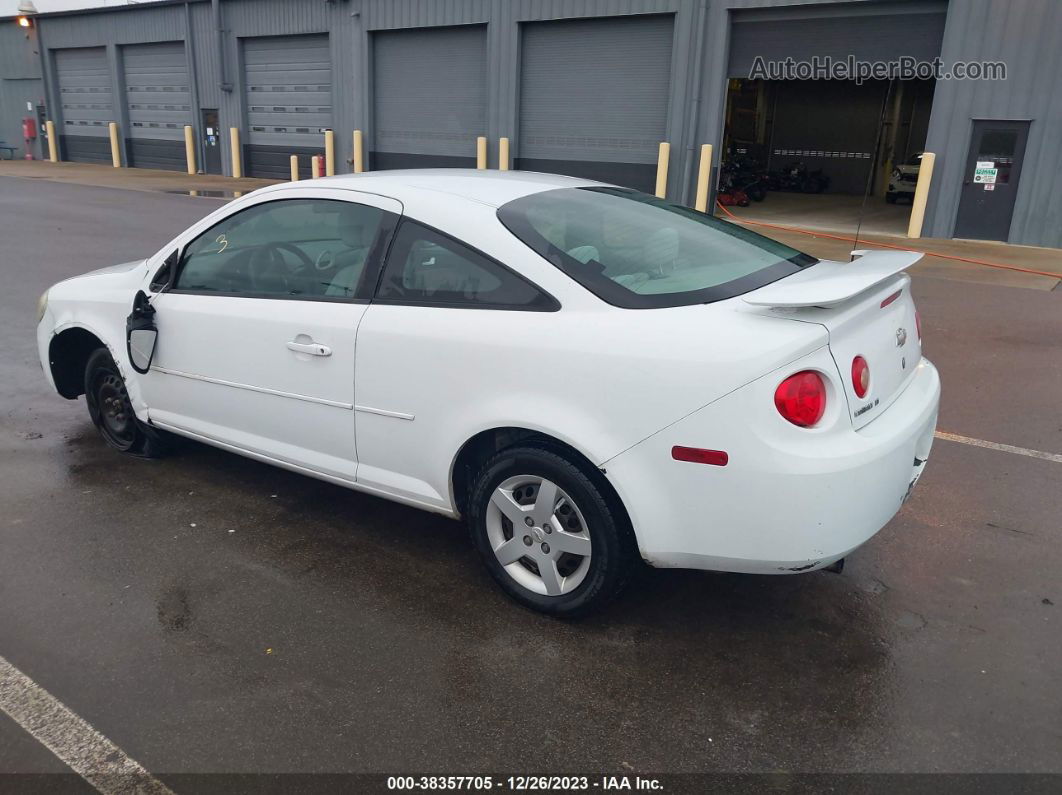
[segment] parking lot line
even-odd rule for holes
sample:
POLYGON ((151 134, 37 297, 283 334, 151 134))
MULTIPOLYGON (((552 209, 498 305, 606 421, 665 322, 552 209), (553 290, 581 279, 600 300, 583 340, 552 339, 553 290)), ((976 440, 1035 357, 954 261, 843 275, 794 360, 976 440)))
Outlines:
POLYGON ((152 795, 173 795, 171 790, 112 742, 0 655, 0 709, 90 784, 105 795, 134 792, 152 795))
POLYGON ((1062 463, 1062 455, 1034 450, 1026 448, 982 440, 941 431, 936 431, 935 437, 941 439, 969 445, 1012 453, 1055 462, 1062 463))

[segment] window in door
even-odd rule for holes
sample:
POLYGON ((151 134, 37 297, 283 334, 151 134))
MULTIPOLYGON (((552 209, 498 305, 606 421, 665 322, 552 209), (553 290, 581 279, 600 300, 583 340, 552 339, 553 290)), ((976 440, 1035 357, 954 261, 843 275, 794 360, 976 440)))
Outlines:
POLYGON ((185 249, 173 291, 274 298, 330 300, 347 300, 354 296, 384 214, 380 209, 347 201, 316 199, 287 199, 259 204, 228 217, 195 238, 185 249))
POLYGON ((498 309, 517 309, 539 311, 552 311, 558 308, 556 300, 525 279, 494 260, 464 244, 422 224, 406 219, 401 222, 394 239, 377 293, 377 298, 390 303, 498 309))

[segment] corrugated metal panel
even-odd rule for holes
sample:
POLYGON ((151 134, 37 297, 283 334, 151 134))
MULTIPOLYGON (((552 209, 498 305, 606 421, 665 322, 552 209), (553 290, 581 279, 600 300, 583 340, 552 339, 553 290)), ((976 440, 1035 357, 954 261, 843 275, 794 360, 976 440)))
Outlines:
POLYGON ((367 0, 362 7, 366 30, 374 30, 461 25, 487 22, 491 16, 491 0, 367 0))
POLYGON ((1006 4, 983 0, 968 0, 950 5, 941 58, 948 65, 960 60, 993 60, 1007 63, 1007 80, 945 80, 937 83, 926 148, 938 154, 925 233, 950 238, 954 230, 972 129, 972 119, 1032 119, 1009 239, 1014 243, 1062 247, 1062 192, 1057 190, 1058 176, 1062 171, 1062 61, 1062 49, 1056 45, 1062 37, 1062 4, 1054 0, 1012 0, 1006 4))
POLYGON ((667 122, 673 27, 672 16, 531 23, 525 24, 522 43, 523 58, 520 88, 520 156, 524 158, 635 163, 655 163, 658 144, 665 138, 667 122))
POLYGON ((328 35, 255 38, 244 40, 245 97, 250 143, 271 146, 321 146, 322 130, 332 127, 332 74, 328 35))
POLYGON ((678 10, 682 3, 678 0, 518 0, 512 3, 516 18, 521 21, 561 19, 581 17, 605 17, 653 13, 664 13, 678 10))
POLYGON ((130 124, 129 137, 138 139, 183 140, 183 127, 192 121, 190 87, 184 44, 179 42, 142 45, 128 45, 123 51, 126 99, 130 124))
POLYGON ((36 49, 36 42, 11 20, 1 20, 0 25, 0 77, 5 79, 41 78, 40 64, 36 49))
POLYGON ((863 61, 889 61, 905 55, 929 62, 940 54, 945 22, 944 7, 934 13, 920 13, 915 20, 904 4, 885 6, 879 3, 874 7, 884 13, 872 14, 852 14, 850 6, 838 5, 832 8, 835 15, 806 17, 806 10, 798 8, 764 14, 756 12, 735 12, 732 18, 728 71, 729 77, 748 78, 757 57, 777 61, 789 58, 799 62, 825 57, 842 60, 850 56, 863 61))
POLYGON ((61 50, 55 51, 55 59, 63 121, 62 135, 98 137, 108 137, 108 123, 115 120, 111 81, 105 48, 98 47, 61 50))
POLYGON ((55 49, 104 45, 112 43, 121 44, 179 40, 184 37, 184 6, 167 4, 153 7, 149 5, 134 7, 127 6, 108 11, 94 11, 86 13, 58 16, 47 16, 38 20, 44 33, 45 46, 55 49))
POLYGON ((486 134, 486 29, 481 26, 382 32, 374 34, 374 148, 376 152, 475 157, 475 137, 486 134))

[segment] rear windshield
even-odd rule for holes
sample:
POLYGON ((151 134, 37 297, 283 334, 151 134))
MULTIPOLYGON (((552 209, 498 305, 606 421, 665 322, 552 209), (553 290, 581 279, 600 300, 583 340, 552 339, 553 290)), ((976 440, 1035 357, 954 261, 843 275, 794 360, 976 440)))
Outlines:
POLYGON ((712 302, 740 295, 792 274, 817 262, 815 258, 733 224, 637 191, 609 187, 561 188, 534 194, 507 203, 498 209, 499 220, 519 239, 606 302, 625 308, 652 308, 712 302))

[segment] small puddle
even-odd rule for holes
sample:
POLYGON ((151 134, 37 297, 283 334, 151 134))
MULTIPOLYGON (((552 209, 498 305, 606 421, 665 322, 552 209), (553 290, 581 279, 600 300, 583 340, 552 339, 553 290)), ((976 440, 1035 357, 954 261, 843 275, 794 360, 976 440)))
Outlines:
POLYGON ((184 195, 196 197, 219 198, 226 198, 228 199, 241 197, 244 193, 243 191, 204 190, 166 190, 162 191, 169 194, 184 195))

